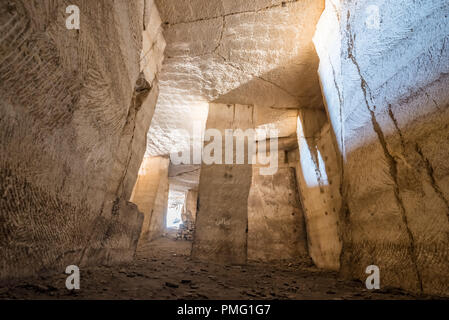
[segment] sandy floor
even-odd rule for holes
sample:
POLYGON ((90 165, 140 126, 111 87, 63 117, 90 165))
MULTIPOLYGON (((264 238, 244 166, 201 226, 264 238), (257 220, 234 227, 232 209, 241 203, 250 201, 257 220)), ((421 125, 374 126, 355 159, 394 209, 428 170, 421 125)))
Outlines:
POLYGON ((245 266, 224 266, 194 261, 189 258, 191 243, 163 238, 139 248, 136 259, 132 264, 110 267, 103 266, 81 269, 81 290, 69 292, 65 287, 66 274, 45 276, 35 279, 24 280, 18 283, 0 285, 0 299, 246 299, 400 299, 414 299, 418 298, 396 290, 367 291, 362 282, 339 280, 335 273, 321 272, 309 263, 276 265, 270 264, 255 263, 245 266))

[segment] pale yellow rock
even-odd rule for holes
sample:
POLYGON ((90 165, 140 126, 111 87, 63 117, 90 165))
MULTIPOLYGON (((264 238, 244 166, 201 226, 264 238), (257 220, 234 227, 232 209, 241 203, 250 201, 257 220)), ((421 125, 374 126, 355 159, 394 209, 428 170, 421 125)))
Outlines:
POLYGON ((62 1, 18 1, 1 1, 0 10, 1 49, 0 54, 0 172, 1 188, 0 213, 1 226, 0 237, 0 278, 28 276, 45 269, 61 271, 68 265, 103 264, 128 261, 133 257, 140 232, 143 216, 129 200, 146 147, 146 138, 158 96, 158 83, 155 76, 160 70, 164 46, 161 29, 156 21, 143 31, 145 5, 152 5, 152 17, 157 17, 157 9, 151 1, 74 1, 70 3, 79 7, 81 14, 80 30, 67 30, 66 25, 66 3, 62 1), (157 50, 141 65, 141 56, 148 41, 155 41, 157 50))

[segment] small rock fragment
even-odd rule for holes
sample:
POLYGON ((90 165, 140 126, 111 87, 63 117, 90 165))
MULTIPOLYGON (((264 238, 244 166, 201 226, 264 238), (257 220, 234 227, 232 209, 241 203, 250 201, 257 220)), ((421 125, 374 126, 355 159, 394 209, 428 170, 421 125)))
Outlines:
POLYGON ((165 286, 173 288, 179 288, 179 285, 171 283, 172 282, 165 282, 165 286))

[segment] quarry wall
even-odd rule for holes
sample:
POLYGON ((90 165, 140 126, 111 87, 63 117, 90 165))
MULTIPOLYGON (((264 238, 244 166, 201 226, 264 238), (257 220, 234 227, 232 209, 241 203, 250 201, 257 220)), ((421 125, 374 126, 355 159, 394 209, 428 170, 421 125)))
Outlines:
POLYGON ((343 201, 339 219, 342 250, 340 261, 342 275, 355 278, 366 279, 365 268, 373 264, 380 267, 383 286, 394 286, 417 292, 448 295, 449 239, 449 173, 447 161, 449 155, 448 138, 449 97, 447 89, 449 82, 449 51, 447 47, 449 32, 449 4, 445 1, 349 1, 327 0, 325 11, 318 25, 315 42, 320 59, 319 71, 325 100, 343 165, 341 185, 343 201))
POLYGON ((2 33, 0 56, 0 192, 2 196, 0 200, 0 278, 32 275, 37 272, 52 269, 62 270, 68 265, 96 264, 128 261, 132 258, 141 229, 143 216, 129 200, 146 147, 146 137, 158 95, 157 75, 161 65, 165 43, 161 37, 160 20, 155 19, 157 9, 152 1, 71 1, 81 9, 80 30, 67 30, 66 25, 66 5, 64 1, 40 1, 3 1, 0 5, 0 29, 2 33))

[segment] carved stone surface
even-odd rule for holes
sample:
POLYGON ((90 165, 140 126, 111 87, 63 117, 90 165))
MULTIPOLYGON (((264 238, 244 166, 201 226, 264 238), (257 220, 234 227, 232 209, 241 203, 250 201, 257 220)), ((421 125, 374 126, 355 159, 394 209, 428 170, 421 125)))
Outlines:
MULTIPOLYGON (((0 278, 31 275, 47 269, 64 270, 67 265, 101 264, 130 260, 134 254, 143 218, 136 206, 128 202, 146 146, 145 134, 148 130, 158 95, 158 84, 155 76, 162 61, 162 52, 151 59, 152 49, 148 47, 148 38, 161 39, 161 31, 158 25, 154 26, 145 16, 157 14, 153 1, 71 1, 81 9, 80 30, 67 30, 66 25, 66 5, 64 1, 1 1, 0 8, 1 49, 0 57, 0 278)), ((158 48, 166 46, 163 41, 158 48)))
POLYGON ((321 62, 319 71, 323 86, 323 92, 343 163, 343 205, 339 220, 342 242, 341 270, 346 277, 366 278, 365 270, 368 265, 374 264, 380 267, 383 286, 401 287, 411 291, 438 294, 448 294, 449 244, 449 173, 448 160, 449 84, 449 3, 443 0, 427 1, 348 1, 328 0, 315 40, 321 62), (373 23, 372 13, 378 13, 378 24, 373 23))

